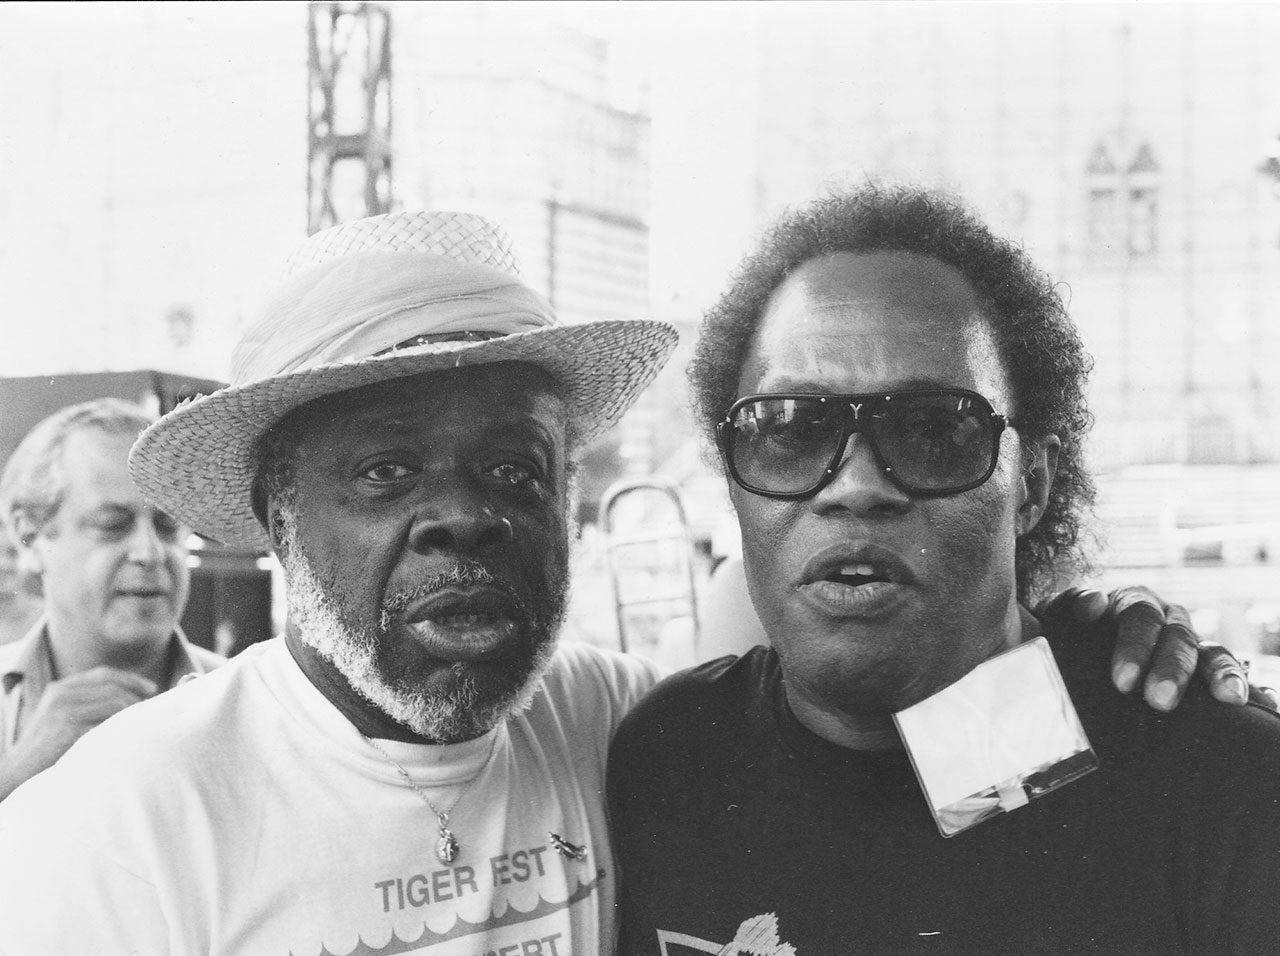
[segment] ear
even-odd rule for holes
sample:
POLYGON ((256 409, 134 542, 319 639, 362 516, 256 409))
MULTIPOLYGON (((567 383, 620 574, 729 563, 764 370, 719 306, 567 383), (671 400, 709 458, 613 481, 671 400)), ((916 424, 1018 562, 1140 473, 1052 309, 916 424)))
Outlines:
POLYGON ((279 551, 283 533, 283 517, 274 502, 270 500, 263 485, 259 480, 255 480, 251 488, 251 506, 254 514, 266 532, 273 551, 279 551))
POLYGON ((13 536, 17 553, 17 567, 20 573, 37 578, 44 574, 43 558, 38 542, 40 529, 23 510, 15 510, 11 516, 13 536))
POLYGON ((278 506, 270 501, 265 504, 262 519, 272 550, 279 554, 284 544, 284 517, 278 506))
POLYGON ((1032 530, 1037 524, 1046 510, 1052 485, 1055 477, 1061 443, 1058 435, 1050 434, 1028 446, 1029 452, 1021 479, 1021 501, 1018 507, 1017 522, 1017 535, 1021 536, 1032 530))

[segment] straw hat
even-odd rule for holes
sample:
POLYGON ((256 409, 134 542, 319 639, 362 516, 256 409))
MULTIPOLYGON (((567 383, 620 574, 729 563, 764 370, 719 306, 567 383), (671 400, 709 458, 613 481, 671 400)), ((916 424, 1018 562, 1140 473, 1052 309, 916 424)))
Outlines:
POLYGON ((615 424, 659 371, 676 344, 676 330, 668 324, 649 320, 598 321, 572 325, 558 324, 547 302, 522 283, 509 239, 497 225, 472 214, 411 212, 370 217, 312 235, 289 259, 281 287, 235 348, 231 386, 182 404, 141 434, 130 455, 132 479, 156 504, 207 537, 229 544, 265 548, 269 542, 250 505, 258 441, 268 429, 291 411, 314 399, 389 379, 457 367, 505 361, 529 362, 548 371, 565 389, 571 436, 577 442, 590 441, 615 424))

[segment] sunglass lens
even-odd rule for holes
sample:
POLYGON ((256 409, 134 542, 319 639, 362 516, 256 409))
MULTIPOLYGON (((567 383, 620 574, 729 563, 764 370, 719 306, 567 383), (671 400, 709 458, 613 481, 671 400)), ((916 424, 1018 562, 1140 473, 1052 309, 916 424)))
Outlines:
POLYGON ((916 491, 927 493, 941 493, 961 488, 983 478, 990 469, 996 454, 996 429, 989 409, 970 396, 958 394, 932 393, 895 396, 872 414, 867 422, 882 456, 902 483, 916 491))
POLYGON ((733 466, 742 482, 752 488, 778 494, 799 494, 812 489, 821 479, 835 453, 840 440, 840 411, 813 399, 778 398, 750 402, 738 409, 731 420, 729 446, 733 466))

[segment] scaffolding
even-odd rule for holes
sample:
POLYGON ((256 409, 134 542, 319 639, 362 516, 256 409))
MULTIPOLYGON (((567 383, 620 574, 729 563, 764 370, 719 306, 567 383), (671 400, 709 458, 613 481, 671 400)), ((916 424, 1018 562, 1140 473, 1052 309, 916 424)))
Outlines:
POLYGON ((391 211, 391 27, 389 11, 373 3, 310 2, 308 20, 308 235, 344 221, 391 211))

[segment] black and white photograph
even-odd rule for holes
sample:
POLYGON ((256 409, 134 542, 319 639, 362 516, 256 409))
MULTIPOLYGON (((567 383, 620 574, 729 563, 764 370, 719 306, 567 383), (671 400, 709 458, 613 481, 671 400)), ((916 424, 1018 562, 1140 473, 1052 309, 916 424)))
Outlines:
POLYGON ((1280 949, 1280 8, 1277 0, 146 0, 0 3, 0 956, 963 956, 967 954, 1269 954, 1280 949))

